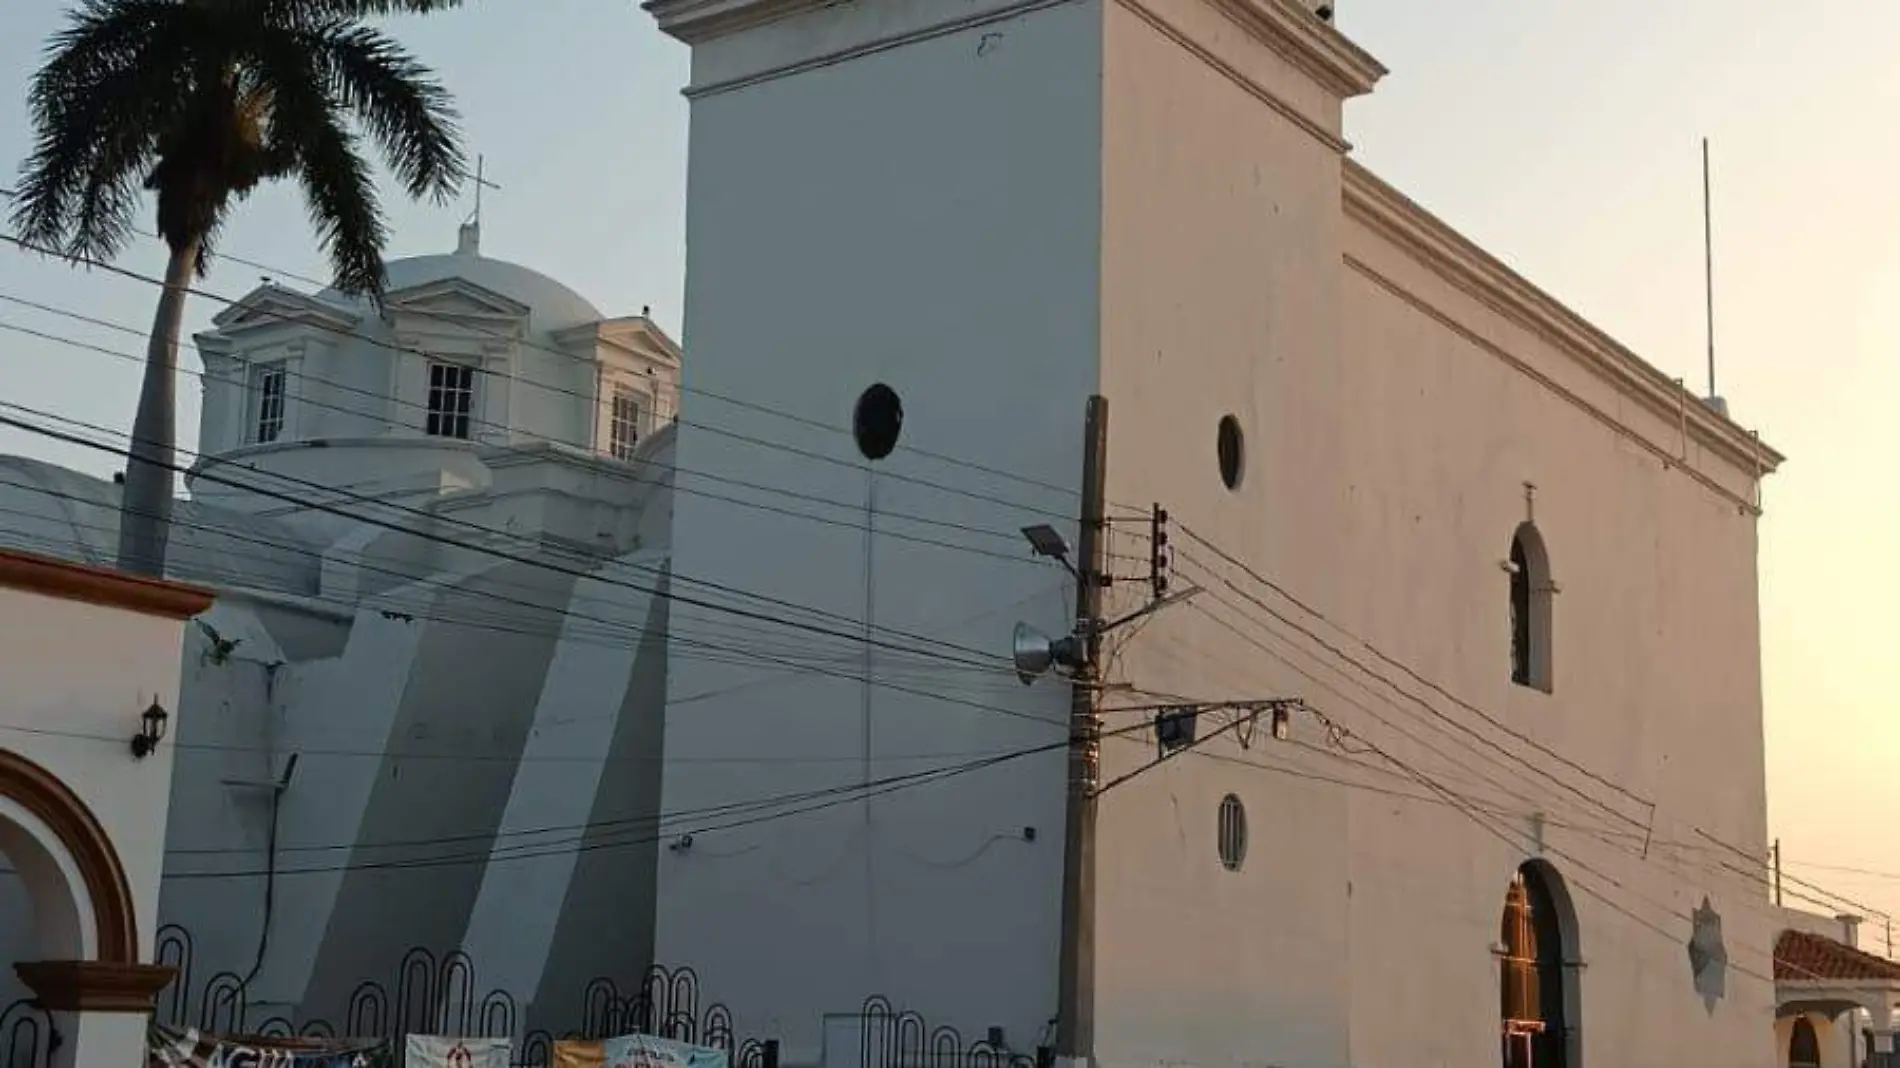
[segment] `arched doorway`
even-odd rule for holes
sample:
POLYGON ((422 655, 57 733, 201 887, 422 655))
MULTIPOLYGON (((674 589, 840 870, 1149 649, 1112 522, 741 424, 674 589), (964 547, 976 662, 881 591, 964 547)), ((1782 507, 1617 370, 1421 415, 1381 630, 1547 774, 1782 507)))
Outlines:
POLYGON ((1575 959, 1575 919, 1557 873, 1547 862, 1533 860, 1522 865, 1514 875, 1506 894, 1500 937, 1503 954, 1500 965, 1502 1068, 1578 1068, 1577 1001, 1571 977, 1571 964, 1575 959))
POLYGON ((1791 1029, 1787 1062, 1791 1068, 1820 1068, 1821 1058, 1818 1034, 1807 1016, 1796 1017, 1791 1029))

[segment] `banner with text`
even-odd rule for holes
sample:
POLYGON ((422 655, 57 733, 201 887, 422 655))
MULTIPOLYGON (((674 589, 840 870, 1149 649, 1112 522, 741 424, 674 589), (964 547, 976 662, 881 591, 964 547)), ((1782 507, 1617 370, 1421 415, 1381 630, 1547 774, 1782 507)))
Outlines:
POLYGON ((392 1068, 388 1045, 380 1041, 216 1035, 193 1029, 179 1030, 153 1024, 148 1033, 147 1068, 392 1068))
POLYGON ((407 1035, 405 1042, 404 1068, 511 1068, 512 1041, 504 1038, 465 1038, 417 1035, 407 1035))
POLYGON ((564 1041, 554 1043, 554 1068, 728 1068, 728 1057, 724 1050, 687 1044, 636 1034, 596 1041, 564 1041))

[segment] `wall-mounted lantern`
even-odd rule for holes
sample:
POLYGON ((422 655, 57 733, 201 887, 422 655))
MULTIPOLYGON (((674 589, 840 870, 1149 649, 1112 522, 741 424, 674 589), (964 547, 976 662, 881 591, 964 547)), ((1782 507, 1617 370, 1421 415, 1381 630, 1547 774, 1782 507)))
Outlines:
POLYGON ((135 758, 142 759, 153 753, 165 735, 169 714, 156 699, 141 715, 141 731, 131 738, 131 749, 135 758))

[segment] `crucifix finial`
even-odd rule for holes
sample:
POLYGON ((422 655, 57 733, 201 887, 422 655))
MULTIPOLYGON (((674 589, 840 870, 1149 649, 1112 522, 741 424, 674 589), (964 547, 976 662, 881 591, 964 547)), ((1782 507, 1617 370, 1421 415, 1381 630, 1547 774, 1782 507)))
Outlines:
POLYGON ((480 229, 484 190, 491 189, 499 191, 501 187, 485 178, 485 157, 478 155, 476 171, 474 177, 474 204, 472 212, 460 227, 458 238, 458 255, 479 255, 480 229))
POLYGON ((476 172, 474 178, 474 203, 473 210, 467 221, 479 226, 481 222, 484 189, 491 189, 499 192, 501 187, 485 178, 485 156, 478 155, 476 172))

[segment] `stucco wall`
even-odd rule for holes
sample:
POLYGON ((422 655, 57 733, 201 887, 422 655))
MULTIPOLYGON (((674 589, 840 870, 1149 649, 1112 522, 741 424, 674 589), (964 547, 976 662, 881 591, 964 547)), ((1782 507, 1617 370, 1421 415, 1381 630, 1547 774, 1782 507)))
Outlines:
MULTIPOLYGON (((675 591, 686 595, 695 577, 834 614, 819 618, 760 601, 746 608, 845 630, 842 639, 733 619, 676 602, 672 614, 665 812, 848 785, 1061 739, 1066 693, 1058 685, 1026 690, 1004 670, 945 666, 946 650, 879 630, 867 664, 859 620, 1001 654, 1018 618, 1063 631, 1068 577, 1052 564, 1031 561, 1016 529, 1048 521, 1073 534, 1074 496, 918 456, 922 448, 1062 487, 1076 482, 1085 399, 1096 378, 1100 5, 1071 2, 983 25, 907 35, 1016 4, 981 2, 828 6, 699 52, 690 144, 686 393, 678 452, 681 469, 735 477, 843 503, 790 505, 832 522, 780 518, 690 494, 674 501, 675 591), (904 401, 902 446, 867 477, 849 435, 717 402, 716 393, 847 429, 861 391, 882 380, 904 401), (720 81, 816 59, 809 68, 719 90, 720 81), (885 46, 846 63, 819 59, 870 40, 885 46), (989 534, 902 521, 893 512, 942 518, 989 534), (801 450, 833 462, 700 429, 698 423, 801 450), (707 659, 707 643, 744 649, 740 658, 707 659), (921 544, 917 537, 977 547, 977 553, 921 544)), ((740 1033, 779 1036, 789 1063, 857 1062, 855 1012, 875 993, 977 1039, 995 1025, 1021 1050, 1035 1045, 1053 1011, 1063 772, 1058 752, 752 827, 698 834, 693 849, 661 854, 659 960, 698 969, 709 996, 732 1007, 740 1033), (823 1051, 820 1018, 834 1014, 823 1051)), ((786 508, 787 500, 719 486, 719 491, 786 508)))
MULTIPOLYGON (((1512 869, 1539 850, 1564 878, 1578 916, 1584 1047, 1590 1065, 1765 1064, 1772 1007, 1767 960, 1775 925, 1760 884, 1722 868, 1698 830, 1753 849, 1765 838, 1754 522, 1725 492, 1746 495, 1756 473, 1692 441, 1688 461, 1713 487, 1656 454, 1680 455, 1681 427, 1555 344, 1454 287, 1413 251, 1344 212, 1346 175, 1311 84, 1261 42, 1249 46, 1205 4, 1148 3, 1110 7, 1106 55, 1103 391, 1112 402, 1109 498, 1127 506, 1159 501, 1182 523, 1324 614, 1324 622, 1176 530, 1177 587, 1199 582, 1209 592, 1165 613, 1117 648, 1117 679, 1148 690, 1207 699, 1300 697, 1393 759, 1297 717, 1290 742, 1222 740, 1112 792, 1103 804, 1099 1053, 1108 1063, 1463 1065, 1497 1060, 1498 992, 1493 946, 1512 869), (1554 695, 1510 683, 1507 559, 1514 528, 1528 517, 1524 483, 1536 483, 1535 520, 1550 548, 1556 582, 1554 695), (1706 1008, 1686 962, 1691 913, 1706 895, 1720 914, 1731 963, 1725 996, 1706 1008), (1241 872, 1225 872, 1216 856, 1216 806, 1231 791, 1247 804, 1250 844, 1241 872), (1216 472, 1216 422, 1229 413, 1245 431, 1244 478, 1231 492, 1216 472), (1404 768, 1500 811, 1476 822, 1404 768), (1657 806, 1649 808, 1537 751, 1543 745, 1657 806), (1503 724, 1496 727, 1420 680, 1433 682, 1503 724), (1419 674, 1416 679, 1366 650, 1364 640, 1419 674), (1160 13, 1168 34, 1132 9, 1160 13)), ((1109 744, 1107 780, 1153 757, 1153 747, 1109 744)))
MULTIPOLYGON (((1209 5, 1165 4, 1168 25, 1218 45, 1239 77, 1222 73, 1126 5, 1107 6, 1104 148, 1102 391, 1110 403, 1108 498, 1122 508, 1161 502, 1181 524, 1322 596, 1351 579, 1339 550, 1345 501, 1330 470, 1341 453, 1341 411, 1352 406, 1339 362, 1338 156, 1249 92, 1248 78, 1276 85, 1298 77, 1266 49, 1229 30, 1209 5), (1227 492, 1213 463, 1216 421, 1229 412, 1241 419, 1247 444, 1240 493, 1227 492)), ((1349 839, 1346 798, 1324 785, 1273 776, 1238 765, 1191 757, 1110 790, 1101 803, 1097 1052, 1107 1064, 1346 1064, 1352 1007, 1348 921, 1349 839), (1248 858, 1239 873, 1223 869, 1213 846, 1218 804, 1228 791, 1240 796, 1250 816, 1248 858)), ((1209 699, 1299 695, 1300 683, 1225 626, 1248 627, 1212 598, 1165 610, 1134 633, 1116 636, 1113 677, 1143 692, 1209 699)), ((1110 741, 1104 749, 1105 782, 1155 757, 1151 739, 1110 741)), ((1111 595, 1119 613, 1145 601, 1145 584, 1127 583, 1111 595)), ((1224 757, 1242 754, 1231 738, 1209 745, 1224 757)), ((1176 533, 1176 552, 1212 556, 1176 533)), ((1131 538, 1125 550, 1145 564, 1147 542, 1131 538)), ((1176 586, 1209 580, 1183 566, 1176 586)))
MULTIPOLYGON (((166 744, 142 761, 129 752, 129 740, 140 728, 140 714, 155 700, 175 714, 178 706, 180 624, 173 620, 43 595, 0 588, 0 676, 6 679, 6 702, 0 714, 0 744, 54 774, 85 803, 117 849, 136 905, 140 955, 149 960, 157 919, 160 870, 174 750, 166 744)), ((18 891, 1 900, 0 929, 8 934, 0 947, 0 963, 36 959, 42 955, 17 934, 34 923, 18 891)), ((75 891, 85 901, 83 885, 75 891)))

